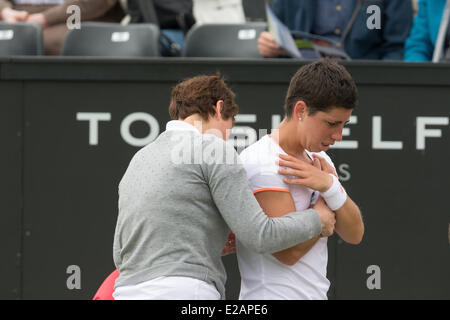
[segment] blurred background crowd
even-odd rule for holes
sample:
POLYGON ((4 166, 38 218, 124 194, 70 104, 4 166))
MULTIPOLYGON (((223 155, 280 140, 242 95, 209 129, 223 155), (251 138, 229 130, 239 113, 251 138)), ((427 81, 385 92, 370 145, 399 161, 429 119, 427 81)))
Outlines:
MULTIPOLYGON (((346 58, 354 60, 383 60, 432 61, 437 46, 441 53, 438 61, 445 61, 450 43, 450 31, 448 27, 447 0, 273 0, 268 2, 275 14, 289 29, 297 40, 302 39, 318 48, 322 55, 327 55, 327 47, 342 53, 346 58), (379 10, 369 9, 375 4, 379 10), (373 27, 368 23, 371 18, 373 22, 373 27)), ((139 24, 155 24, 158 28, 158 50, 161 56, 184 56, 188 33, 202 25, 230 25, 243 26, 261 22, 265 28, 255 35, 246 35, 255 38, 253 44, 261 58, 287 58, 287 53, 275 40, 274 36, 267 30, 265 4, 266 0, 0 0, 0 19, 5 30, 5 25, 31 23, 42 28, 43 50, 45 55, 61 55, 65 39, 69 31, 67 22, 74 4, 79 10, 81 24, 90 21, 120 25, 121 27, 139 24)), ((223 47, 236 45, 221 37, 220 32, 210 29, 209 37, 222 42, 223 47)), ((306 46, 304 41, 296 41, 300 50, 310 48, 306 46)), ((205 37, 203 46, 215 46, 205 37)), ((251 57, 241 53, 242 58, 251 57)))

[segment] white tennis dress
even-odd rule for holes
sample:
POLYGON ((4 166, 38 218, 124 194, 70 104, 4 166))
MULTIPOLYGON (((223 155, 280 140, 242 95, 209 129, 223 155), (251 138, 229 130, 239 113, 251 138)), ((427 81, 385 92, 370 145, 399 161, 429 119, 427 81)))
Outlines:
MULTIPOLYGON (((241 277, 241 283, 240 300, 283 300, 306 299, 320 300, 327 299, 327 293, 330 283, 326 276, 328 255, 327 244, 327 238, 320 238, 312 248, 292 267, 279 262, 272 254, 259 254, 249 250, 237 240, 237 256, 241 277)), ((278 154, 286 154, 281 148, 270 136, 266 135, 258 141, 244 150, 240 155, 241 159, 246 170, 250 185, 254 193, 269 190, 281 191, 290 193, 295 203, 296 210, 301 212, 317 201, 318 192, 303 186, 284 184, 283 176, 277 173, 279 166, 274 162, 279 159, 278 154)), ((324 151, 317 154, 324 158, 334 167, 332 161, 324 151)), ((311 158, 311 153, 307 152, 311 158)))

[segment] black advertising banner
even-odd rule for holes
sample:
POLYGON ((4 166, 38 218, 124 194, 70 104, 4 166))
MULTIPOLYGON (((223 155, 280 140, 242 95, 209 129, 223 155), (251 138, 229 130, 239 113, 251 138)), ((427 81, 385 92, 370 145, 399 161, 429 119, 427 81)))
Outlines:
MULTIPOLYGON (((32 59, 0 60, 2 69, 0 89, 8 98, 2 101, 2 140, 9 156, 1 160, 6 179, 1 185, 7 224, 8 232, 16 241, 5 241, 7 255, 2 257, 2 267, 18 276, 9 278, 8 287, 1 286, 0 296, 9 299, 91 299, 102 282, 113 270, 112 245, 117 214, 118 184, 135 152, 152 141, 165 129, 171 88, 180 80, 201 73, 223 73, 236 94, 240 109, 233 131, 234 143, 238 150, 262 137, 278 125, 283 118, 283 102, 290 78, 302 64, 293 62, 171 60, 108 60, 32 59)), ((446 202, 450 186, 450 173, 445 166, 450 162, 449 141, 450 66, 443 66, 361 63, 352 62, 345 65, 358 83, 359 103, 343 133, 344 139, 328 152, 335 164, 342 183, 352 198, 361 208, 366 229, 363 242, 357 246, 344 243, 336 234, 328 242, 328 277, 331 282, 329 299, 449 299, 450 291, 449 213, 446 202)), ((234 256, 225 256, 224 261, 228 272, 227 299, 237 299, 240 285, 239 271, 234 256)))
POLYGON ((20 291, 21 283, 20 279, 21 271, 21 260, 22 256, 21 247, 21 236, 22 210, 23 203, 22 192, 22 103, 23 90, 21 83, 1 83, 0 88, 0 138, 2 150, 0 160, 0 186, 1 202, 0 227, 0 240, 2 251, 2 258, 0 264, 0 299, 16 299, 20 297, 20 291))

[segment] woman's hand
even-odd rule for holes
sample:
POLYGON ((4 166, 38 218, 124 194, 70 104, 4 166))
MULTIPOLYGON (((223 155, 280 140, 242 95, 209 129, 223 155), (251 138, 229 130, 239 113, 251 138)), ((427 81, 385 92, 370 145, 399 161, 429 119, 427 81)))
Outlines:
POLYGON ((329 164, 325 159, 321 157, 316 154, 313 154, 313 157, 315 161, 316 159, 320 162, 321 170, 326 172, 327 173, 332 174, 338 178, 339 178, 336 171, 335 171, 334 167, 329 164))
POLYGON ((236 251, 236 242, 234 233, 230 232, 224 248, 222 251, 221 255, 223 256, 237 252, 236 251))
POLYGON ((270 58, 275 58, 279 56, 287 54, 286 53, 286 52, 275 40, 275 39, 272 34, 266 31, 261 33, 259 38, 258 39, 258 48, 259 52, 263 57, 270 58))
POLYGON ((283 178, 284 182, 288 184, 298 185, 302 185, 321 192, 324 192, 332 186, 333 179, 329 174, 330 168, 326 166, 324 171, 322 167, 322 163, 326 163, 326 160, 320 157, 315 157, 313 164, 311 164, 291 156, 287 155, 279 154, 279 156, 282 160, 277 161, 280 167, 286 167, 289 169, 279 169, 277 173, 288 176, 294 176, 297 178, 283 178))
POLYGON ((319 197, 318 201, 310 208, 313 208, 318 214, 321 220, 322 224, 322 228, 321 237, 328 237, 332 235, 333 235, 335 228, 336 220, 336 216, 334 212, 329 209, 322 197, 319 197))

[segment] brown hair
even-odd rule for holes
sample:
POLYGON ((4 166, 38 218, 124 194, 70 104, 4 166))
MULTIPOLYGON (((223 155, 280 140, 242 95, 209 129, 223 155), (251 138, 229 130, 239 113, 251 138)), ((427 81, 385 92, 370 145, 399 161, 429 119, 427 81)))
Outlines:
POLYGON ((285 101, 285 114, 287 118, 291 118, 296 103, 301 100, 305 102, 308 107, 309 114, 312 115, 319 111, 325 112, 334 107, 342 107, 348 109, 354 109, 357 104, 357 88, 351 76, 343 66, 327 58, 325 58, 301 67, 292 78, 287 93, 285 101))
POLYGON ((207 121, 215 112, 214 108, 219 100, 223 100, 224 104, 221 114, 225 120, 235 116, 238 112, 238 107, 234 100, 235 94, 228 87, 220 73, 212 76, 205 75, 201 75, 186 79, 175 86, 172 91, 169 112, 171 119, 175 120, 180 119, 184 119, 193 114, 200 114, 203 119, 207 121))

